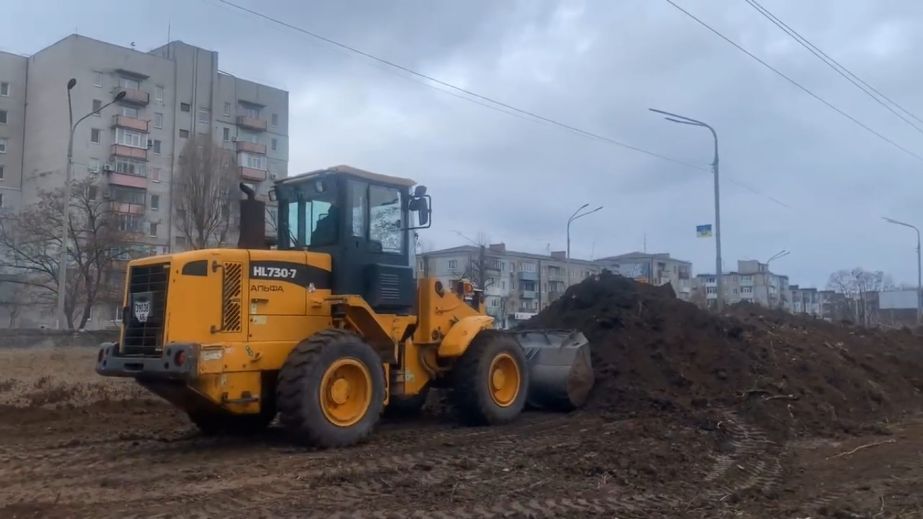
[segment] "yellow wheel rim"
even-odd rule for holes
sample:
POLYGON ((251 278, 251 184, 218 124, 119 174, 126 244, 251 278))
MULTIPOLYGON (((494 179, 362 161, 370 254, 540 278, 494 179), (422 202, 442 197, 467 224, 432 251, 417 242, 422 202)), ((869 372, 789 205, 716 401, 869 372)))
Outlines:
POLYGON ((370 406, 372 395, 372 384, 371 375, 367 367, 361 362, 354 358, 343 358, 336 361, 326 370, 321 380, 320 393, 320 404, 325 417, 333 424, 342 427, 348 427, 358 422, 364 417, 370 406))
POLYGON ((515 402, 520 390, 521 380, 520 366, 511 355, 506 353, 502 353, 494 357, 490 365, 489 372, 490 395, 495 404, 501 407, 507 407, 511 405, 515 402))

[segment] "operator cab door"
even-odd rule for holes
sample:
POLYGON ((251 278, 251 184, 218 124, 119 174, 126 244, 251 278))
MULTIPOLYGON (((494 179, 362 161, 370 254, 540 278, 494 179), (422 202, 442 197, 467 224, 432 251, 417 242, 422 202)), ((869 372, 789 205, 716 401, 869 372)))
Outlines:
POLYGON ((334 268, 339 284, 336 292, 361 294, 374 309, 379 312, 404 314, 412 312, 416 294, 413 268, 410 263, 409 245, 408 196, 405 188, 378 184, 361 179, 346 177, 344 183, 348 212, 348 225, 345 231, 346 254, 338 263, 345 270, 341 278, 334 268))

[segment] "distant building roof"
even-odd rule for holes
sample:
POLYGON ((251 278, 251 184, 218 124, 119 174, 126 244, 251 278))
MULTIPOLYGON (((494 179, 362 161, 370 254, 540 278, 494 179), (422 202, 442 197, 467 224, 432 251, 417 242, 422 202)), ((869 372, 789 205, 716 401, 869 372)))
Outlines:
POLYGON ((677 262, 686 263, 691 265, 690 261, 683 260, 671 257, 670 253, 648 253, 635 251, 633 252, 600 258, 594 261, 601 263, 613 262, 617 261, 642 259, 647 260, 655 259, 660 260, 669 260, 677 262))

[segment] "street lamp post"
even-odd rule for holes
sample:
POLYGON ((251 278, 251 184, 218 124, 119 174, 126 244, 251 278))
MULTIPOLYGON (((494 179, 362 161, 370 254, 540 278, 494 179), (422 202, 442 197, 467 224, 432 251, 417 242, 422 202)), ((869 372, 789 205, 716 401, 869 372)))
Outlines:
POLYGON ((722 287, 721 229, 720 218, 719 168, 719 163, 718 140, 717 134, 713 127, 701 121, 684 116, 652 108, 648 108, 651 111, 665 116, 665 119, 675 123, 703 127, 710 131, 714 140, 714 155, 712 165, 714 180, 715 229, 716 255, 716 269, 717 309, 719 313, 723 310, 722 287))
POLYGON ((767 270, 769 269, 769 266, 771 262, 777 259, 779 259, 786 256, 790 254, 790 251, 786 250, 782 250, 777 253, 769 258, 766 262, 767 270))
POLYGON ((72 108, 71 91, 76 85, 78 81, 74 78, 70 78, 66 84, 68 105, 69 136, 67 152, 67 159, 65 175, 61 237, 61 249, 59 253, 58 280, 57 308, 59 329, 64 329, 68 323, 65 313, 67 246, 69 231, 69 222, 70 218, 69 205, 70 201, 73 164, 73 145, 75 132, 78 125, 87 118, 99 113, 105 108, 120 100, 127 94, 123 91, 118 92, 111 101, 90 112, 74 122, 72 108))
POLYGON ((566 239, 565 273, 566 279, 566 287, 571 285, 571 281, 569 272, 569 268, 571 253, 570 255, 571 249, 570 228, 573 221, 601 210, 604 207, 600 206, 587 212, 582 212, 585 208, 589 206, 589 203, 585 203, 576 210, 570 217, 567 222, 566 239))
POLYGON ((917 315, 916 317, 918 325, 921 321, 921 316, 923 316, 923 302, 920 301, 923 299, 923 270, 921 262, 921 245, 920 232, 919 228, 911 224, 885 217, 882 217, 886 222, 910 228, 916 232, 917 240, 916 253, 917 251, 917 267, 918 273, 917 296, 917 315))

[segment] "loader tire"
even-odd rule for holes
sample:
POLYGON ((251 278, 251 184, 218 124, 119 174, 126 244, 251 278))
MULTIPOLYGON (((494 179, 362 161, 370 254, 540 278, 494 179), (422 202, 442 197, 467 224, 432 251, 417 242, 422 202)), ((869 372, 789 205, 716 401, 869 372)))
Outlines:
POLYGON ((385 385, 381 359, 377 353, 358 336, 345 330, 329 329, 317 333, 299 344, 291 351, 279 374, 277 389, 277 401, 282 425, 296 442, 323 448, 348 446, 362 441, 372 432, 382 413, 385 385))
POLYGON ((463 421, 472 425, 496 425, 508 422, 516 418, 521 412, 526 402, 529 384, 529 373, 527 363, 522 349, 516 340, 509 336, 488 330, 479 333, 456 364, 452 374, 451 399, 463 421))

